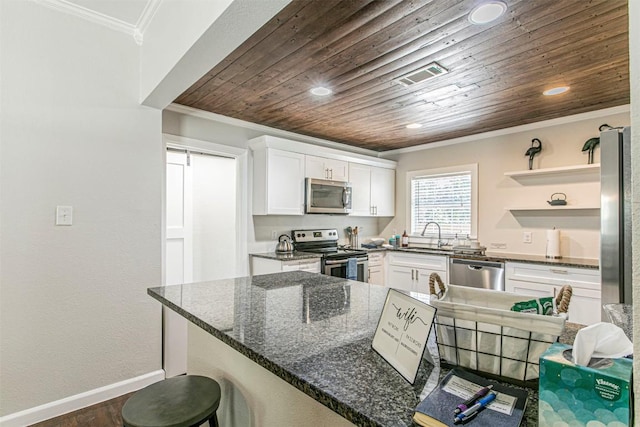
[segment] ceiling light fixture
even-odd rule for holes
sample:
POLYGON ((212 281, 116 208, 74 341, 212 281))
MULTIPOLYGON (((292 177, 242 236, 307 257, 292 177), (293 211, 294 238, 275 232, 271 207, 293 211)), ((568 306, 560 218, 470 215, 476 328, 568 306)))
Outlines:
POLYGON ((418 123, 413 123, 406 125, 406 128, 411 129, 416 129, 422 127, 422 124, 418 123))
POLYGON ((318 86, 311 89, 310 91, 313 95, 320 96, 326 96, 331 94, 332 92, 331 90, 327 88, 322 86, 318 86))
POLYGON ((547 96, 551 96, 561 94, 567 92, 570 88, 567 86, 559 86, 561 87, 556 87, 543 91, 543 95, 547 96))
POLYGON ((489 23, 496 20, 505 13, 507 9, 507 5, 500 1, 489 1, 474 8, 468 15, 468 19, 472 24, 481 25, 489 23))

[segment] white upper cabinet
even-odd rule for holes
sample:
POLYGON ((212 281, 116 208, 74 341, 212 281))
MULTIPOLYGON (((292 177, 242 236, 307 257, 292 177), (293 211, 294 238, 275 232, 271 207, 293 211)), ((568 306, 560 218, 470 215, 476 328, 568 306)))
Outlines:
POLYGON ((352 206, 351 215, 356 216, 371 216, 372 214, 370 193, 371 179, 370 167, 365 165, 350 163, 349 166, 349 171, 350 181, 352 188, 352 206))
POLYGON ((254 150, 253 155, 254 166, 253 171, 253 215, 304 215, 304 209, 305 156, 297 153, 269 148, 254 150))
POLYGON ((374 214, 378 216, 386 216, 390 217, 395 215, 395 170, 391 169, 372 167, 371 170, 371 203, 374 208, 374 214))
POLYGON ((306 155, 305 158, 305 173, 306 177, 311 178, 323 179, 337 181, 348 182, 348 168, 349 163, 345 161, 314 156, 306 155))
POLYGON ((382 168, 353 163, 349 163, 349 179, 352 186, 352 216, 395 216, 395 169, 382 168))
POLYGON ((264 135, 247 141, 252 154, 253 166, 252 189, 253 215, 304 215, 305 178, 313 178, 352 183, 353 189, 352 215, 361 216, 394 216, 395 184, 395 161, 319 146, 267 135, 264 135))

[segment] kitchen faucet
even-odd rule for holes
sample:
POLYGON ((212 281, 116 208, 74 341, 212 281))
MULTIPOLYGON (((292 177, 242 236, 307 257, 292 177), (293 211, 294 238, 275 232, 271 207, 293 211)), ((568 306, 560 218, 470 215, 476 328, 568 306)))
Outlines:
POLYGON ((442 247, 444 242, 442 241, 441 236, 441 230, 440 226, 437 222, 431 221, 426 223, 422 233, 421 232, 421 236, 424 236, 427 228, 430 224, 434 224, 437 226, 438 230, 438 240, 437 244, 438 248, 442 247))

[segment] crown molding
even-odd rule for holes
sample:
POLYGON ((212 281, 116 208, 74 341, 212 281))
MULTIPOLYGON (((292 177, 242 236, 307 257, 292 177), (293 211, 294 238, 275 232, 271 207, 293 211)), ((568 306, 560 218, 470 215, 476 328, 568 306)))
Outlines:
POLYGON ((552 126, 572 123, 620 113, 630 113, 630 104, 626 104, 620 106, 587 112, 523 125, 477 134, 441 141, 409 147, 385 151, 380 153, 379 157, 386 158, 391 156, 447 146, 462 143, 517 133, 529 131, 552 126))
POLYGON ((195 117, 257 131, 273 136, 317 145, 372 157, 380 157, 380 153, 375 151, 324 139, 300 134, 275 128, 222 115, 186 106, 179 104, 173 103, 164 108, 167 110, 189 116, 195 117))
POLYGON ((144 31, 146 30, 152 18, 158 9, 162 0, 149 0, 146 5, 136 24, 131 24, 118 19, 84 7, 66 0, 32 0, 34 2, 60 12, 66 13, 128 35, 132 36, 138 45, 142 45, 144 31))
POLYGON ((162 0, 148 0, 145 7, 138 20, 136 24, 136 30, 134 34, 134 38, 136 38, 136 42, 141 45, 143 40, 143 36, 147 29, 152 19, 159 8, 162 0), (136 33, 139 34, 139 43, 136 37, 136 33))

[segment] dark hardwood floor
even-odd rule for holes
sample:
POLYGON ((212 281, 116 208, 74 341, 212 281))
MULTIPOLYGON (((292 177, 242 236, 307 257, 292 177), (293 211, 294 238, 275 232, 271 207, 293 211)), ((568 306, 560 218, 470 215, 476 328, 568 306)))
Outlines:
POLYGON ((122 427, 121 410, 123 405, 132 393, 103 402, 48 420, 34 424, 30 427, 122 427))

